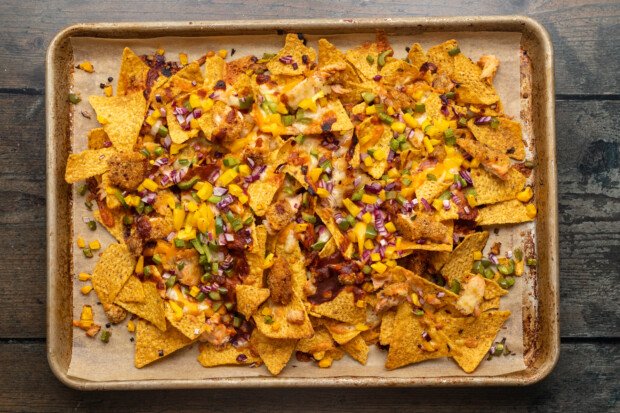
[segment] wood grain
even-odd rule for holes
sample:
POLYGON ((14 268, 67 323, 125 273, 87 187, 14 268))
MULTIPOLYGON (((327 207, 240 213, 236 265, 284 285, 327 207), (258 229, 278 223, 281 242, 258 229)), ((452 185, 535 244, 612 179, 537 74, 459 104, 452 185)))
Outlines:
POLYGON ((611 411, 618 405, 618 394, 613 388, 617 384, 620 358, 613 344, 562 344, 562 361, 547 380, 531 387, 509 388, 399 389, 395 388, 375 389, 266 389, 230 389, 185 391, 91 392, 78 392, 65 387, 54 378, 46 363, 44 343, 9 343, 0 344, 0 365, 15 364, 19 369, 0 369, 0 411, 23 410, 25 405, 29 411, 65 411, 71 409, 95 410, 101 412, 135 411, 140 412, 161 411, 187 412, 207 410, 217 412, 343 412, 411 411, 413 405, 416 411, 451 412, 497 412, 509 410, 524 411, 555 411, 564 405, 569 411, 611 411))
POLYGON ((43 8, 40 3, 9 0, 0 3, 0 21, 5 36, 0 44, 0 88, 24 89, 32 93, 43 93, 45 49, 55 34, 68 25, 84 22, 168 21, 293 18, 330 17, 334 18, 412 16, 464 16, 514 14, 527 15, 536 19, 546 27, 554 41, 556 56, 556 87, 559 94, 617 94, 617 74, 620 70, 617 43, 620 33, 620 5, 614 0, 579 2, 571 0, 509 2, 489 1, 445 1, 440 3, 379 0, 368 1, 346 0, 338 2, 337 8, 331 0, 307 0, 288 3, 279 1, 258 1, 250 2, 215 0, 196 2, 192 0, 169 1, 155 0, 144 3, 119 0, 97 1, 56 0, 43 8))

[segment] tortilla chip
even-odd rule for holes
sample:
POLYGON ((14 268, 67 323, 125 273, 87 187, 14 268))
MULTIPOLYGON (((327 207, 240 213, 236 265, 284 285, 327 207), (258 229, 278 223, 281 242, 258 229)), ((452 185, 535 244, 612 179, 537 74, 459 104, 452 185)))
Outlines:
MULTIPOLYGON (((344 54, 334 45, 322 37, 318 42, 318 67, 323 70, 329 70, 330 72, 337 71, 345 71, 349 67, 344 54)), ((359 79, 353 70, 353 79, 359 79)))
POLYGON ((258 309, 262 303, 266 301, 270 294, 270 290, 267 288, 259 288, 252 285, 237 285, 236 289, 237 311, 243 315, 248 321, 258 309))
POLYGON ((143 303, 138 303, 121 301, 117 298, 114 303, 134 314, 150 322, 158 328, 163 331, 166 329, 166 320, 164 306, 164 302, 154 282, 147 281, 142 283, 145 296, 145 299, 143 303))
POLYGON ((137 55, 129 48, 125 47, 122 57, 117 87, 117 95, 122 96, 137 92, 143 92, 147 87, 147 75, 150 67, 137 55))
POLYGON ((222 349, 217 348, 210 344, 204 344, 200 346, 200 353, 197 359, 203 367, 210 367, 226 365, 245 365, 255 363, 261 360, 257 357, 253 356, 249 348, 242 349, 238 349, 229 344, 222 349))
POLYGON ((138 137, 144 118, 146 110, 146 101, 141 91, 124 96, 115 96, 111 97, 101 96, 89 96, 88 100, 95 111, 97 115, 98 120, 103 121, 103 127, 114 147, 119 151, 132 151, 138 137))
POLYGON ((418 76, 418 70, 408 63, 402 60, 390 58, 380 70, 381 79, 384 86, 388 87, 392 87, 396 85, 404 85, 412 82, 418 76))
POLYGON ((359 362, 360 364, 365 365, 368 358, 369 348, 364 339, 359 335, 343 345, 342 347, 346 353, 350 355, 353 359, 359 362))
POLYGON ((474 188, 476 192, 476 205, 492 204, 502 201, 514 199, 518 193, 522 190, 526 182, 526 177, 514 168, 509 170, 505 180, 500 179, 482 168, 472 168, 471 173, 474 188))
POLYGON ((132 302, 141 303, 145 302, 145 295, 142 283, 138 278, 134 276, 130 276, 117 296, 116 299, 117 300, 125 302, 132 302))
POLYGON ((313 354, 320 352, 324 352, 335 348, 334 342, 328 330, 324 327, 318 327, 314 332, 314 334, 310 337, 301 339, 297 344, 296 350, 304 353, 313 354))
POLYGON ((253 182, 248 186, 247 191, 249 198, 249 205, 257 216, 264 216, 276 193, 279 189, 284 179, 284 174, 275 174, 273 167, 268 167, 263 178, 257 181, 253 182))
POLYGON ((67 164, 65 174, 65 179, 67 183, 74 183, 103 173, 108 170, 108 160, 117 150, 113 148, 104 148, 95 150, 88 149, 76 154, 70 154, 67 160, 67 164))
POLYGON ((485 278, 486 288, 485 286, 484 299, 487 300, 491 300, 495 298, 498 298, 508 293, 508 291, 504 289, 494 280, 485 278))
POLYGON ((499 126, 496 128, 491 127, 490 124, 482 125, 476 125, 473 118, 468 123, 468 127, 471 131, 477 140, 488 146, 501 152, 516 160, 523 160, 525 157, 525 147, 522 138, 522 132, 520 123, 504 117, 499 117, 499 126))
POLYGON ((441 111, 443 104, 439 95, 439 94, 431 92, 428 96, 424 103, 425 105, 425 112, 429 118, 433 120, 433 121, 445 118, 445 117, 441 111))
POLYGON ((454 67, 453 78, 459 86, 456 89, 456 96, 457 102, 477 104, 490 105, 499 101, 499 97, 493 86, 481 78, 482 69, 463 54, 460 53, 453 57, 454 67))
POLYGON ((451 182, 444 182, 429 180, 427 179, 422 185, 415 190, 416 197, 421 206, 421 199, 423 198, 430 204, 436 198, 444 192, 451 186, 451 182))
POLYGON ((450 351, 447 345, 445 338, 441 335, 433 328, 426 325, 425 321, 425 317, 414 315, 411 305, 407 301, 398 306, 394 322, 393 331, 390 338, 390 347, 385 365, 386 368, 390 370, 427 360, 448 356, 450 351), (430 339, 429 342, 424 338, 427 334, 430 339))
POLYGON ((452 351, 452 356, 459 365, 465 372, 469 373, 473 372, 484 358, 503 324, 510 314, 510 311, 501 311, 493 310, 481 313, 479 317, 452 317, 444 313, 438 313, 438 317, 442 320, 443 327, 441 333, 448 342, 452 351))
POLYGON ((360 334, 360 330, 359 330, 353 325, 347 323, 343 323, 328 319, 324 319, 323 323, 328 330, 332 337, 337 343, 341 345, 346 343, 352 339, 360 334))
POLYGON ((350 240, 341 232, 335 220, 334 216, 334 212, 330 209, 317 206, 315 212, 323 222, 331 234, 334 241, 341 252, 346 256, 350 257, 352 250, 348 249, 351 244, 350 240), (347 249, 349 251, 347 254, 347 249))
POLYGON ((419 43, 414 43, 410 48, 408 55, 408 59, 410 63, 414 69, 419 70, 422 65, 423 64, 428 61, 428 58, 422 47, 419 43))
POLYGON ((438 70, 446 72, 450 76, 452 76, 454 69, 454 57, 449 55, 448 51, 455 49, 458 45, 457 40, 451 39, 439 45, 434 46, 429 49, 427 53, 429 61, 438 66, 438 70))
POLYGON ((330 301, 313 306, 312 311, 317 314, 350 324, 365 323, 366 313, 365 308, 360 308, 355 305, 355 298, 353 293, 342 289, 335 298, 330 301))
POLYGON ((267 232, 264 225, 258 225, 253 232, 256 238, 250 251, 246 253, 246 258, 249 268, 249 273, 243 282, 245 285, 249 285, 260 288, 264 285, 263 278, 263 271, 266 248, 267 232))
POLYGON ((92 275, 92 284, 102 304, 112 304, 124 285, 134 271, 135 265, 135 261, 128 248, 125 244, 111 244, 103 253, 96 265, 92 275))
POLYGON ((485 145, 475 139, 464 137, 458 137, 456 141, 457 145, 478 161, 489 171, 493 173, 502 179, 507 179, 506 175, 510 172, 511 164, 509 157, 498 151, 485 145))
POLYGON ((430 253, 429 254, 429 262, 436 272, 439 272, 444 265, 448 262, 451 254, 447 252, 432 252, 430 253))
POLYGON ((275 375, 279 374, 288 362, 296 346, 297 340, 291 339, 276 339, 270 338, 261 333, 258 329, 254 329, 251 338, 251 342, 254 347, 267 368, 271 374, 275 375))
POLYGON ((286 228, 282 229, 277 238, 277 241, 275 247, 275 256, 284 258, 288 264, 291 273, 292 281, 292 288, 296 296, 301 297, 305 297, 304 292, 304 287, 307 281, 305 262, 306 257, 301 250, 298 240, 296 239, 293 225, 290 225, 286 228))
POLYGON ((489 300, 484 300, 479 306, 479 311, 482 312, 486 312, 484 311, 499 309, 500 303, 500 297, 496 297, 489 300))
MULTIPOLYGON (((365 164, 361 164, 362 168, 365 169, 367 173, 375 179, 379 179, 383 176, 388 165, 387 158, 382 160, 374 160, 370 167, 365 166, 365 164)), ((382 133, 377 143, 371 148, 375 151, 380 150, 387 154, 389 153, 390 147, 389 147, 393 134, 390 128, 386 128, 381 125, 382 133)), ((366 151, 362 145, 361 152, 365 153, 366 151)))
POLYGON ((306 47, 296 34, 290 33, 288 35, 287 33, 284 47, 267 63, 267 67, 271 74, 277 76, 294 76, 303 74, 307 67, 307 65, 303 63, 303 55, 307 56, 307 62, 314 62, 316 59, 316 51, 312 48, 306 47), (295 64, 290 64, 284 63, 279 59, 289 57, 290 57, 295 64))
POLYGON ((464 239, 453 251, 448 262, 441 268, 441 273, 448 282, 448 284, 455 279, 460 281, 468 274, 469 274, 474 262, 474 252, 483 250, 488 238, 489 233, 486 231, 478 232, 467 235, 464 239))
POLYGON ((378 55, 385 50, 392 49, 384 35, 378 33, 376 42, 368 42, 356 48, 348 50, 345 54, 347 61, 352 64, 358 74, 362 79, 371 80, 377 75, 379 74, 378 55), (366 59, 369 55, 373 58, 373 62, 371 63, 366 59))
POLYGON ((204 79, 198 62, 192 62, 180 70, 171 77, 157 89, 153 88, 151 95, 160 94, 164 103, 167 103, 172 101, 178 96, 185 93, 191 92, 204 83, 204 79))
POLYGON ((380 329, 380 337, 379 341, 381 345, 389 345, 391 341, 391 337, 393 332, 396 313, 395 311, 389 311, 383 314, 380 329))
POLYGON ((122 220, 122 215, 115 210, 110 211, 110 212, 114 218, 114 226, 110 227, 106 226, 102 219, 101 214, 99 210, 93 211, 93 215, 96 221, 100 223, 119 243, 125 243, 124 232, 124 226, 122 220))
POLYGON ((314 332, 304 305, 300 298, 295 295, 289 304, 283 306, 275 304, 269 299, 263 304, 259 310, 253 317, 257 327, 262 333, 269 337, 277 339, 298 339, 311 337, 314 332), (300 312, 303 313, 303 320, 300 324, 288 322, 288 317, 292 312, 296 313, 300 312), (268 318, 263 313, 265 308, 271 309, 271 316, 272 323, 268 324, 268 318))
POLYGON ((513 224, 531 221, 534 219, 528 216, 526 205, 516 199, 510 200, 492 204, 478 210, 478 215, 476 219, 477 224, 483 226, 509 224, 513 224))
MULTIPOLYGON (((166 107, 166 113, 167 125, 170 137, 173 143, 181 144, 194 137, 197 135, 197 130, 184 130, 179 123, 174 113, 174 109, 170 103, 166 107)), ((205 115, 200 117, 210 118, 210 114, 205 115)))
POLYGON ((106 142, 110 142, 109 138, 108 138, 107 134, 103 128, 92 128, 88 133, 88 149, 92 149, 95 150, 105 148, 106 142))
POLYGON ((197 314, 183 313, 183 317, 179 318, 178 317, 168 301, 165 301, 164 306, 164 310, 165 316, 171 325, 187 337, 193 340, 203 333, 207 326, 205 323, 205 316, 204 312, 197 314))
POLYGON ((169 355, 180 349, 189 345, 193 342, 171 326, 163 331, 149 323, 141 319, 137 321, 136 332, 136 344, 134 361, 135 367, 140 368, 169 355))
MULTIPOLYGON (((336 117, 336 121, 332 123, 330 129, 327 131, 336 132, 342 132, 352 130, 354 126, 351 121, 348 114, 344 108, 340 100, 330 100, 326 109, 327 111, 334 113, 336 117)), ((326 132, 323 128, 322 132, 326 132)))
POLYGON ((223 80, 225 76, 226 68, 226 61, 217 54, 214 55, 206 58, 205 63, 205 69, 204 80, 203 84, 205 89, 212 90, 215 85, 219 80, 223 80))
POLYGON ((326 243, 323 248, 319 253, 319 257, 322 258, 328 257, 332 255, 338 250, 338 246, 335 240, 332 236, 326 243))

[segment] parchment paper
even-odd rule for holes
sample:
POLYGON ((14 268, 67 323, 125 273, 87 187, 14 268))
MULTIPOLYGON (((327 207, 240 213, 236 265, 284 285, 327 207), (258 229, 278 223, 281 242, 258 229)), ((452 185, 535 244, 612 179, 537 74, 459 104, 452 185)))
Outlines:
MULTIPOLYGON (((74 107, 74 125, 71 138, 73 151, 77 152, 87 148, 87 132, 98 125, 92 109, 86 100, 89 95, 102 95, 99 83, 105 83, 112 75, 115 92, 122 51, 128 45, 138 54, 149 54, 159 47, 164 48, 169 60, 178 60, 178 52, 187 52, 191 61, 203 55, 209 50, 237 49, 233 59, 250 54, 262 56, 263 52, 275 52, 282 47, 284 37, 276 35, 194 38, 156 38, 144 40, 115 40, 88 38, 73 38, 74 65, 87 59, 93 63, 96 72, 90 74, 80 70, 74 70, 74 92, 81 94, 82 101, 74 107), (81 110, 91 114, 90 120, 81 115, 81 110)), ((110 328, 112 335, 109 344, 87 337, 80 329, 74 329, 72 355, 68 375, 90 381, 169 379, 198 379, 205 378, 270 376, 266 368, 230 367, 204 368, 196 361, 198 355, 197 344, 181 350, 167 358, 141 369, 133 367, 134 343, 129 340, 133 335, 127 332, 126 321, 110 328)), ((398 58, 406 57, 405 47, 419 41, 425 49, 452 38, 457 39, 463 53, 475 61, 483 54, 494 54, 500 59, 501 65, 494 82, 508 115, 520 118, 520 83, 519 52, 521 35, 517 33, 473 33, 432 33, 414 36, 389 36, 398 58)), ((386 353, 372 345, 367 365, 363 366, 348 357, 336 362, 328 369, 322 369, 310 364, 298 362, 294 356, 279 377, 341 377, 345 376, 398 377, 446 377, 467 375, 451 360, 446 358, 428 361, 392 371, 384 369, 386 353)), ((508 346, 514 355, 482 362, 473 376, 495 376, 525 369, 523 338, 523 305, 535 305, 532 292, 533 282, 525 276, 517 279, 509 294, 502 298, 501 309, 509 309, 513 313, 497 336, 497 341, 506 336, 508 346)), ((84 271, 91 274, 98 257, 86 260, 78 247, 73 250, 73 297, 74 319, 78 319, 83 304, 93 304, 95 320, 104 329, 108 321, 94 291, 84 297, 78 289, 85 284, 77 280, 77 273, 84 271)), ((87 241, 98 238, 103 246, 102 250, 114 240, 100 225, 95 233, 89 231, 83 217, 92 218, 92 213, 83 206, 83 198, 77 195, 75 185, 73 215, 74 239, 82 235, 87 241)), ((502 241, 502 252, 522 246, 525 233, 534 234, 534 225, 530 223, 503 228, 496 235, 491 228, 487 249, 496 241, 502 241)), ((325 37, 341 49, 349 49, 375 37, 369 34, 333 35, 325 37)), ((319 36, 307 36, 310 45, 315 46, 319 36)), ((530 146, 531 136, 526 136, 526 148, 530 146)))

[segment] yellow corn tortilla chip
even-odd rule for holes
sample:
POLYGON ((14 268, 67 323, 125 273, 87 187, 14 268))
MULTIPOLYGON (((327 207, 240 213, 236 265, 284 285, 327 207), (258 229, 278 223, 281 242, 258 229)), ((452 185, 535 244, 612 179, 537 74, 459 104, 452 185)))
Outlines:
POLYGON ((488 105, 491 105, 499 101, 499 97, 493 86, 481 78, 482 69, 463 54, 459 52, 454 58, 454 67, 453 78, 458 84, 456 91, 456 96, 457 102, 488 105))
POLYGON ((140 368, 160 359, 168 356, 178 350, 191 344, 193 341, 189 339, 173 327, 168 328, 164 331, 143 320, 138 320, 136 328, 136 344, 134 361, 135 367, 140 368))
POLYGON ((430 204, 436 198, 444 192, 450 187, 451 183, 449 182, 443 182, 430 180, 426 180, 421 186, 416 189, 415 194, 421 206, 421 199, 423 198, 430 204))
POLYGON ((448 262, 441 268, 441 273, 448 282, 448 286, 453 280, 462 280, 470 271, 473 265, 474 261, 473 253, 477 251, 482 251, 487 241, 489 233, 486 231, 468 234, 464 239, 454 250, 451 254, 448 262))
POLYGON ((328 257, 332 255, 338 250, 338 246, 336 243, 335 239, 333 237, 328 240, 319 254, 319 257, 322 258, 328 257))
POLYGON ((210 367, 226 365, 246 365, 261 361, 258 357, 253 356, 249 348, 242 349, 238 349, 228 343, 223 349, 219 349, 209 344, 204 344, 200 346, 200 353, 198 357, 198 360, 203 367, 210 367))
POLYGON ((197 338, 206 328, 204 311, 197 314, 183 313, 182 317, 178 317, 167 300, 164 304, 164 313, 166 318, 171 325, 187 337, 193 340, 197 338))
MULTIPOLYGON (((334 45, 324 38, 320 38, 318 44, 318 67, 325 70, 329 69, 332 71, 346 71, 348 66, 353 70, 348 64, 346 61, 345 55, 334 45)), ((360 80, 354 72, 354 70, 352 79, 360 80)))
POLYGON ((479 209, 479 213, 476 219, 477 224, 483 226, 496 225, 513 224, 531 221, 534 219, 527 215, 526 205, 516 199, 505 201, 486 206, 479 209))
POLYGON ((133 272, 135 267, 135 261, 128 248, 125 244, 111 244, 103 253, 96 265, 92 275, 92 284, 102 304, 112 304, 126 282, 133 272))
POLYGON ((382 52, 391 48, 385 36, 379 33, 375 42, 368 42, 358 47, 348 50, 345 54, 347 61, 351 63, 361 78, 368 80, 372 80, 375 76, 379 74, 378 55, 382 52), (366 57, 370 55, 374 59, 371 64, 366 57))
POLYGON ((121 301, 117 298, 114 303, 128 311, 148 321, 164 332, 166 328, 166 320, 164 306, 164 302, 154 282, 147 281, 142 283, 145 299, 143 303, 127 302, 121 301))
POLYGON ((307 56, 307 62, 314 62, 316 59, 316 51, 312 48, 306 47, 296 34, 290 33, 286 35, 284 47, 267 63, 267 67, 271 74, 277 76, 294 76, 303 74, 307 67, 303 62, 302 56, 307 56), (279 59, 290 57, 296 65, 284 63, 279 59))
POLYGON ((319 327, 314 330, 314 334, 310 337, 299 340, 296 347, 296 351, 299 351, 305 353, 312 354, 320 352, 324 352, 335 348, 335 344, 328 330, 324 327, 319 327))
POLYGON ((243 280, 244 284, 259 288, 263 286, 263 271, 266 248, 267 232, 264 225, 259 225, 252 231, 254 240, 251 250, 246 253, 246 258, 249 268, 249 275, 243 280))
POLYGON ((328 229, 332 236, 332 238, 341 252, 347 257, 351 257, 352 250, 348 247, 352 245, 349 239, 344 235, 343 235, 334 219, 334 213, 331 209, 322 207, 317 207, 315 211, 318 216, 328 229))
POLYGON ((275 248, 275 256, 284 258, 288 264, 292 278, 292 288, 296 296, 300 297, 304 297, 304 285, 306 284, 307 280, 305 264, 305 256, 302 252, 298 241, 295 236, 293 223, 286 228, 283 229, 278 236, 275 248))
POLYGON ((499 177, 505 180, 507 175, 510 171, 511 167, 511 163, 509 157, 498 151, 483 144, 475 139, 466 137, 458 137, 456 141, 457 145, 481 163, 485 168, 499 177))
MULTIPOLYGON (((167 125, 170 137, 172 141, 177 144, 181 144, 194 137, 199 133, 197 129, 184 130, 179 123, 174 113, 174 110, 171 104, 166 105, 166 113, 167 125)), ((206 116, 201 116, 200 120, 204 117, 206 118, 210 118, 209 114, 204 115, 206 116)))
MULTIPOLYGON (((371 176, 376 179, 380 179, 384 174, 388 164, 387 159, 377 160, 375 159, 370 167, 365 166, 365 164, 361 164, 362 168, 371 176)), ((391 129, 382 126, 382 133, 380 138, 377 142, 372 148, 375 151, 379 150, 383 152, 387 155, 390 149, 389 145, 391 140, 393 136, 391 129)), ((362 145, 361 152, 365 153, 364 147, 362 145)))
POLYGON ((518 193, 522 190, 526 182, 526 177, 514 168, 509 170, 505 180, 500 179, 491 173, 482 168, 472 168, 471 175, 474 188, 476 192, 476 205, 492 204, 503 201, 514 199, 518 193))
POLYGON ((383 314, 380 329, 380 336, 379 341, 381 345, 389 345, 391 341, 391 337, 393 332, 396 313, 395 311, 389 311, 383 314))
POLYGON ((445 338, 438 333, 435 329, 426 325, 423 321, 424 317, 415 315, 411 306, 408 302, 404 302, 398 307, 394 321, 393 331, 390 337, 390 347, 385 365, 386 368, 390 370, 427 360, 448 356, 449 352, 445 338), (425 339, 426 335, 430 340, 425 339))
POLYGON ((489 300, 484 300, 479 306, 479 311, 482 312, 486 312, 484 311, 499 309, 500 301, 500 297, 495 297, 489 300))
POLYGON ((495 298, 498 298, 508 293, 508 291, 504 289, 494 280, 485 278, 486 288, 485 286, 484 299, 487 300, 491 300, 495 298))
POLYGON ((296 346, 297 340, 291 339, 275 339, 268 337, 261 333, 258 329, 254 329, 251 338, 251 342, 254 347, 267 368, 271 374, 275 375, 279 374, 288 362, 296 346))
POLYGON ((419 43, 414 43, 410 48, 407 56, 410 63, 414 69, 419 70, 422 65, 423 64, 428 61, 428 58, 422 47, 419 43))
POLYGON ((395 280, 402 279, 406 280, 409 284, 412 290, 419 295, 421 292, 423 298, 427 301, 425 297, 429 295, 436 297, 445 304, 449 306, 454 304, 459 297, 451 291, 436 284, 400 266, 396 266, 389 270, 388 276, 395 280))
POLYGON ((205 63, 205 69, 204 80, 203 84, 205 89, 211 90, 219 80, 223 80, 225 76, 226 66, 226 61, 217 54, 214 55, 206 58, 205 63))
POLYGON ((447 263, 450 257, 450 253, 448 252, 430 252, 429 255, 429 262, 435 270, 437 272, 447 263))
POLYGON ((89 96, 88 100, 95 111, 97 115, 98 120, 103 121, 103 127, 114 147, 119 151, 132 151, 138 137, 144 118, 146 111, 146 100, 141 92, 135 92, 124 96, 115 96, 111 97, 101 96, 89 96))
POLYGON ((124 232, 124 226, 122 222, 122 214, 116 210, 112 210, 111 213, 114 218, 114 226, 110 227, 106 226, 102 219, 101 214, 99 210, 95 210, 93 213, 95 220, 101 224, 119 243, 125 243, 124 232))
POLYGON ((237 311, 243 315, 248 321, 258 309, 262 303, 266 301, 270 294, 270 290, 267 288, 259 288, 252 285, 237 285, 236 289, 237 311))
POLYGON ((253 317, 260 332, 269 337, 277 339, 299 339, 313 336, 314 331, 303 303, 300 298, 294 295, 290 303, 284 306, 275 304, 269 299, 261 306, 259 310, 253 317), (301 323, 296 322, 292 323, 288 321, 289 317, 293 314, 301 315, 301 323), (271 309, 271 316, 272 323, 268 323, 268 318, 263 313, 265 308, 271 309))
POLYGON ((76 154, 70 154, 67 160, 67 164, 65 174, 65 179, 67 183, 74 183, 103 173, 108 170, 108 160, 117 150, 113 148, 103 148, 94 150, 88 149, 76 154))
POLYGON ((418 70, 408 63, 402 60, 390 58, 381 69, 379 74, 383 77, 381 79, 384 86, 391 87, 397 85, 404 85, 412 82, 418 76, 418 70))
POLYGON ((430 93, 424 103, 425 105, 425 109, 426 113, 429 118, 434 120, 446 118, 445 117, 442 112, 441 114, 441 109, 443 105, 441 99, 437 93, 430 93))
POLYGON ((317 314, 350 324, 365 323, 366 313, 364 308, 357 307, 355 304, 355 298, 353 293, 345 290, 342 290, 335 298, 329 301, 313 306, 312 311, 317 314))
POLYGON ((130 276, 117 296, 116 299, 117 300, 125 302, 134 302, 141 303, 145 302, 145 295, 142 283, 138 278, 134 276, 130 276))
POLYGON ((108 138, 107 134, 103 128, 92 128, 88 133, 88 149, 92 149, 94 150, 101 149, 105 147, 105 142, 109 142, 109 138, 108 138))
POLYGON ((337 343, 341 345, 346 343, 352 339, 360 334, 360 330, 359 330, 353 325, 347 323, 343 323, 333 320, 327 319, 323 319, 323 323, 328 330, 332 337, 337 343))
POLYGON ((149 66, 129 48, 125 47, 122 57, 117 87, 117 95, 122 96, 137 92, 143 92, 147 86, 147 75, 149 70, 149 66))
POLYGON ((510 311, 501 311, 493 310, 481 313, 478 317, 452 317, 444 313, 438 313, 438 317, 442 320, 443 327, 441 333, 448 342, 452 351, 452 356, 459 365, 465 372, 470 373, 474 371, 483 359, 489 350, 494 340, 505 321, 511 315, 510 311))
POLYGON ((490 124, 482 125, 476 125, 473 118, 468 123, 468 127, 477 140, 488 146, 501 152, 516 160, 523 160, 525 157, 525 147, 522 138, 522 132, 520 123, 504 117, 498 117, 499 125, 495 128, 491 127, 490 124))
POLYGON ((276 174, 273 167, 269 166, 267 169, 263 178, 257 181, 251 183, 248 187, 247 191, 249 198, 249 205, 257 216, 263 217, 272 201, 275 194, 279 189, 284 179, 284 174, 276 174))
POLYGON ((439 45, 434 46, 429 49, 427 53, 428 57, 428 60, 438 66, 438 70, 446 72, 450 76, 452 76, 454 69, 454 57, 447 53, 459 46, 455 39, 451 39, 439 45))
POLYGON ((359 362, 360 364, 365 365, 368 358, 369 348, 364 339, 359 335, 343 345, 342 347, 346 353, 350 355, 353 359, 359 362))
POLYGON ((154 87, 151 93, 152 97, 159 93, 164 104, 172 101, 179 95, 190 92, 198 88, 205 82, 198 62, 192 62, 173 75, 157 88, 154 87))
MULTIPOLYGON (((344 108, 340 100, 330 100, 326 109, 326 110, 331 113, 335 114, 336 121, 333 123, 328 131, 335 132, 342 132, 351 130, 354 127, 350 119, 348 114, 344 108)), ((326 130, 322 129, 323 133, 326 130)))

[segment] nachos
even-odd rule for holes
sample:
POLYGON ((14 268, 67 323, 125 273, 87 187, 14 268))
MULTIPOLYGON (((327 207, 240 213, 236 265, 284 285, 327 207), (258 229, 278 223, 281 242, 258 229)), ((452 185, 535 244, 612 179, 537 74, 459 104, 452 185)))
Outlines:
MULTIPOLYGON (((115 96, 110 85, 103 85, 104 95, 88 97, 99 124, 88 136, 88 150, 68 156, 65 181, 80 184, 78 191, 95 214, 87 225, 94 230, 97 222, 118 240, 103 250, 92 275, 80 273, 84 295, 94 289, 111 323, 124 323, 136 335, 135 366, 143 367, 193 343, 200 343, 198 360, 203 366, 264 364, 273 375, 280 374, 292 357, 326 368, 346 355, 365 365, 372 345, 386 351, 387 370, 442 357, 450 357, 467 372, 473 372, 487 354, 510 312, 500 309, 500 299, 523 272, 524 258, 520 249, 504 251, 496 244, 484 255, 489 227, 534 220, 536 211, 524 172, 525 151, 520 124, 506 115, 492 81, 500 62, 493 56, 483 56, 476 64, 463 54, 455 39, 425 50, 417 43, 411 46, 406 59, 397 59, 385 35, 344 52, 323 38, 315 51, 302 36, 289 34, 278 53, 229 59, 225 50, 210 53, 191 63, 183 53, 177 62, 169 61, 163 50, 142 57, 125 48, 115 96)), ((95 337, 101 328, 94 324, 90 305, 74 325, 95 337)), ((86 257, 93 257, 102 245, 77 239, 86 257)))

